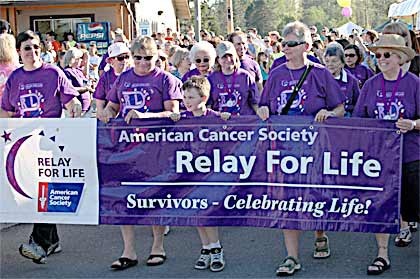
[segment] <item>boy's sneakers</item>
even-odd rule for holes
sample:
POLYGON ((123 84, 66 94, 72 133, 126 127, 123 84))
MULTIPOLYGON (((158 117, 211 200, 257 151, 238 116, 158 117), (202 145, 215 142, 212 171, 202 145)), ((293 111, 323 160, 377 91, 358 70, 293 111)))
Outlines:
POLYGON ((212 248, 210 251, 210 270, 214 272, 218 272, 223 270, 225 265, 223 250, 223 248, 212 248))
POLYGON ((408 222, 408 223, 410 230, 412 233, 417 231, 418 229, 418 223, 416 222, 408 222))
POLYGON ((396 236, 395 241, 395 245, 399 247, 405 247, 409 245, 412 241, 412 235, 409 227, 408 227, 400 230, 400 233, 396 236))
POLYGON ((211 251, 207 249, 201 249, 200 256, 196 263, 194 267, 196 269, 202 270, 206 269, 210 267, 210 253, 211 251))
POLYGON ((50 254, 58 253, 62 251, 62 247, 61 246, 58 242, 54 244, 49 247, 47 252, 40 246, 36 243, 34 241, 30 240, 29 244, 22 244, 19 248, 19 253, 24 257, 30 259, 32 259, 34 263, 41 264, 45 264, 47 256, 52 255, 50 254))

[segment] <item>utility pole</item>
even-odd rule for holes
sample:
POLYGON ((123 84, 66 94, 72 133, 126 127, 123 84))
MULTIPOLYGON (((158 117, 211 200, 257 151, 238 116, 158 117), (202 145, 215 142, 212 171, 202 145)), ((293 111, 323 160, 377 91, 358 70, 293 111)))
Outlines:
POLYGON ((201 25, 201 5, 200 0, 194 0, 195 19, 194 22, 195 39, 198 43, 201 39, 200 35, 201 25))
POLYGON ((226 0, 226 4, 227 22, 227 33, 229 34, 233 32, 234 31, 233 18, 233 7, 232 0, 226 0))

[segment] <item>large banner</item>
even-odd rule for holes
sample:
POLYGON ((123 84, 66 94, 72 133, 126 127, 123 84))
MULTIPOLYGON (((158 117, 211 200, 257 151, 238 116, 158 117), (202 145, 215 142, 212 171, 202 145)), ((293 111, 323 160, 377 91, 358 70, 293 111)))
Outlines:
POLYGON ((98 161, 100 185, 100 224, 151 224, 191 226, 254 226, 308 230, 379 232, 398 232, 402 138, 393 123, 368 119, 328 119, 325 124, 314 123, 313 118, 280 116, 272 117, 266 123, 254 117, 242 116, 225 121, 214 118, 184 119, 175 124, 169 120, 140 120, 129 126, 121 121, 113 121, 108 126, 98 125, 98 161))
POLYGON ((0 222, 6 222, 88 224, 98 224, 99 198, 99 190, 96 159, 96 119, 0 119, 0 222))

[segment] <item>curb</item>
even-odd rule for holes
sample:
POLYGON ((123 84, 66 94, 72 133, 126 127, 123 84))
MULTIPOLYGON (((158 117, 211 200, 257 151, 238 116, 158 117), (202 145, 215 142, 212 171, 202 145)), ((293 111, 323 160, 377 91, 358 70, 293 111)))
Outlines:
POLYGON ((7 229, 14 226, 18 225, 18 223, 0 223, 0 231, 5 230, 3 229, 7 229))

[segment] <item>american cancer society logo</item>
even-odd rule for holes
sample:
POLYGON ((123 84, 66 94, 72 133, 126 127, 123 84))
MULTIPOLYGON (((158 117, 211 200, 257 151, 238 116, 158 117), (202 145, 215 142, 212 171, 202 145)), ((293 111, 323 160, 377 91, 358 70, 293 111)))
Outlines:
POLYGON ((38 189, 38 212, 76 212, 83 190, 84 183, 57 183, 39 182, 38 189))

